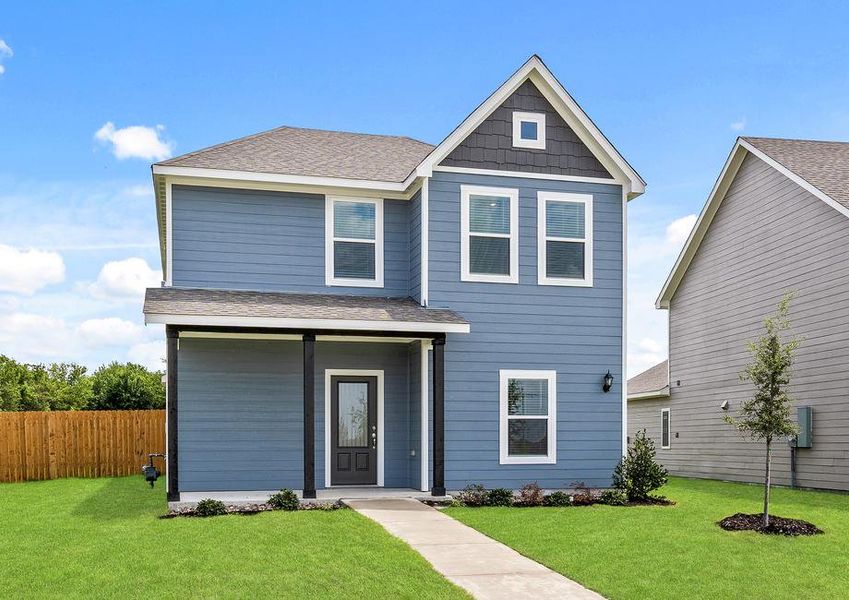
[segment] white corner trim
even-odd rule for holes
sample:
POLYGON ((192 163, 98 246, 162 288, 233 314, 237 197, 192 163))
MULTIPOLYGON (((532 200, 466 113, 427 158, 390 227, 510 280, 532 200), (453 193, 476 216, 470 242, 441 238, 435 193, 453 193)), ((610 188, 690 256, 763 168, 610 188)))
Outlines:
POLYGON ((556 370, 523 370, 501 369, 499 373, 499 412, 500 416, 499 437, 499 464, 556 464, 557 452, 557 417, 556 370), (548 447, 546 456, 509 456, 508 435, 509 431, 508 420, 508 397, 509 379, 545 379, 548 383, 548 416, 523 416, 514 418, 529 419, 547 419, 547 435, 548 447))
POLYGON ((429 298, 429 178, 424 178, 422 184, 420 200, 421 206, 420 256, 421 278, 420 285, 422 306, 428 306, 429 298))
POLYGON ((545 149, 546 145, 546 122, 545 113, 538 113, 514 111, 512 114, 512 143, 513 147, 535 149, 545 149), (524 139, 521 135, 521 126, 524 121, 537 124, 537 139, 524 139))
POLYGON ((627 278, 628 270, 628 198, 623 185, 622 196, 622 311, 622 346, 621 350, 622 354, 621 370, 622 408, 621 418, 622 432, 622 456, 627 455, 628 441, 628 394, 627 390, 628 384, 627 372, 628 324, 628 282, 627 278))
POLYGON ((420 398, 420 488, 422 492, 429 491, 429 376, 429 352, 432 347, 430 340, 420 340, 420 379, 421 383, 420 388, 421 393, 420 398))
POLYGON ((661 442, 661 449, 671 449, 671 415, 670 408, 662 408, 661 411, 661 436, 660 434, 661 442), (663 427, 663 422, 664 412, 667 416, 667 443, 665 446, 663 443, 663 436, 664 432, 663 427))
POLYGON ((506 283, 517 284, 519 280, 519 222, 518 189, 512 188, 485 187, 480 186, 460 185, 461 204, 460 208, 461 216, 461 259, 460 263, 461 271, 461 281, 495 283, 506 283), (510 257, 509 274, 503 275, 472 273, 470 269, 470 195, 496 196, 509 198, 510 214, 510 233, 506 235, 502 234, 475 234, 476 236, 509 238, 509 247, 510 257))
POLYGON ((593 198, 591 194, 581 194, 537 191, 537 247, 538 285, 584 287, 593 287, 593 198), (584 278, 580 279, 576 278, 551 277, 547 275, 547 244, 549 240, 555 241, 578 242, 584 243, 584 278), (584 222, 585 234, 584 238, 568 238, 547 236, 546 215, 548 201, 556 202, 584 203, 584 222))
POLYGON ((476 168, 447 166, 441 165, 433 167, 433 172, 440 172, 479 175, 498 177, 519 178, 547 180, 552 181, 563 181, 581 183, 587 183, 607 185, 624 185, 626 182, 620 179, 615 179, 591 177, 540 173, 476 168))
POLYGON ((384 223, 383 200, 372 198, 328 195, 325 199, 325 285, 332 286, 384 288, 384 223), (336 202, 347 202, 371 204, 375 206, 375 240, 339 238, 335 236, 334 227, 334 208, 336 202), (375 278, 371 279, 343 278, 335 276, 334 267, 334 245, 335 241, 373 244, 375 249, 375 278))
POLYGON ((423 322, 388 321, 294 318, 215 316, 170 314, 145 314, 145 324, 157 324, 235 327, 249 327, 295 329, 369 331, 413 332, 429 333, 470 333, 470 324, 423 322))
POLYGON ((378 430, 377 461, 377 487, 384 487, 384 370, 352 369, 325 369, 324 388, 325 401, 324 406, 324 444, 325 488, 331 488, 330 462, 331 420, 331 376, 369 376, 377 378, 377 426, 378 430))
POLYGON ((169 287, 173 285, 173 207, 172 184, 166 180, 165 187, 166 217, 166 262, 165 285, 169 287))

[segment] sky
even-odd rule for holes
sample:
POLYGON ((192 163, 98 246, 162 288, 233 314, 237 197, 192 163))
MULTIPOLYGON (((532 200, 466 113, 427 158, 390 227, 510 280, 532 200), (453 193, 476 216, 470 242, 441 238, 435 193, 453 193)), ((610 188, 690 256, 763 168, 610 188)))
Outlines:
POLYGON ((92 368, 117 359, 163 369, 164 335, 161 327, 143 325, 141 306, 144 287, 160 285, 161 275, 150 167, 151 162, 280 125, 404 135, 437 144, 533 53, 537 53, 648 184, 647 192, 629 204, 628 323, 628 371, 631 376, 667 357, 667 315, 653 304, 737 136, 746 135, 849 141, 849 5, 843 2, 588 3, 567 2, 365 3, 174 3, 153 1, 129 3, 5 3, 0 15, 0 353, 28 362, 76 361, 92 368))

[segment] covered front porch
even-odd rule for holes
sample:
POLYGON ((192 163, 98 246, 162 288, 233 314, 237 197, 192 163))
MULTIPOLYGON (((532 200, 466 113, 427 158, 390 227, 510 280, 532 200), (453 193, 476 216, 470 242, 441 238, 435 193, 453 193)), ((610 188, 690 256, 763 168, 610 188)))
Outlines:
POLYGON ((427 309, 408 299, 323 296, 162 288, 148 291, 145 306, 146 321, 165 323, 167 338, 168 447, 167 474, 169 502, 192 502, 194 498, 217 497, 249 502, 285 487, 297 490, 305 500, 335 500, 343 498, 444 496, 444 350, 447 333, 466 333, 470 326, 452 311, 427 309))

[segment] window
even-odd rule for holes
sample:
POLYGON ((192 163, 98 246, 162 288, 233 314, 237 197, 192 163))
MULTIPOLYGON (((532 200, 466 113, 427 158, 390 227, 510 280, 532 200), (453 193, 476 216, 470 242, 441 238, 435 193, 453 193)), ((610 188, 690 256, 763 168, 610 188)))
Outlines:
POLYGON ((669 449, 671 445, 670 442, 670 408, 661 409, 661 449, 669 449))
POLYGON ((556 464, 556 371, 519 370, 500 370, 500 464, 556 464))
POLYGON ((383 287, 383 205, 381 200, 327 196, 326 200, 325 221, 326 249, 326 284, 337 286, 372 287, 383 287))
POLYGON ((545 114, 541 113, 513 112, 513 147, 536 149, 545 149, 546 145, 546 137, 545 114))
POLYGON ((518 283, 518 189, 493 188, 472 186, 461 186, 461 281, 518 283))
POLYGON ((592 286, 593 278, 592 210, 592 195, 548 192, 540 191, 538 195, 538 281, 539 285, 592 286))

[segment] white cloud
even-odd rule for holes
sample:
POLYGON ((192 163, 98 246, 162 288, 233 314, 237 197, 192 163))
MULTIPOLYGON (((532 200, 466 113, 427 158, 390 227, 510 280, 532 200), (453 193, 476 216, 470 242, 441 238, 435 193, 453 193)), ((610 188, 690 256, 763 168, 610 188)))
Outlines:
POLYGON ((5 74, 5 68, 2 64, 2 61, 7 58, 11 58, 14 54, 12 50, 4 40, 0 37, 0 75, 5 74))
POLYGON ((746 117, 742 117, 742 118, 738 120, 731 123, 729 127, 733 131, 742 131, 746 128, 747 121, 746 117))
POLYGON ((124 189, 123 193, 129 196, 136 197, 153 197, 153 189, 151 185, 145 185, 136 185, 130 186, 124 189))
POLYGON ((665 360, 667 354, 666 345, 653 338, 644 337, 630 347, 628 354, 628 376, 632 377, 665 360))
POLYGON ((26 250, 21 250, 11 246, 0 244, 0 291, 11 292, 31 295, 40 289, 48 285, 62 282, 65 277, 65 266, 62 256, 55 252, 32 249, 26 250))
POLYGON ((137 158, 148 160, 162 160, 168 158, 172 155, 174 147, 173 143, 162 138, 165 128, 161 124, 154 127, 140 126, 133 126, 117 129, 113 122, 106 122, 94 135, 95 139, 103 143, 111 144, 113 153, 118 159, 137 158))
POLYGON ((90 347, 111 346, 125 346, 136 343, 143 335, 143 328, 130 321, 115 317, 89 319, 81 323, 77 329, 77 333, 83 342, 90 347))
POLYGON ((696 214, 691 214, 672 221, 666 228, 666 239, 669 244, 677 247, 682 246, 687 239, 697 219, 696 214))
POLYGON ((164 360, 166 353, 165 343, 163 340, 144 342, 131 346, 128 351, 128 361, 140 364, 152 370, 162 371, 165 369, 164 360))
POLYGON ((89 289, 93 295, 99 298, 121 300, 139 300, 143 295, 146 288, 159 286, 161 282, 161 274, 159 270, 153 270, 143 258, 133 257, 128 259, 107 262, 101 269, 96 282, 89 285, 89 289))
POLYGON ((75 341, 63 320, 57 317, 28 313, 17 312, 8 314, 0 314, 0 347, 4 353, 9 355, 20 361, 31 362, 40 362, 44 360, 63 358, 69 360, 74 354, 75 341))

